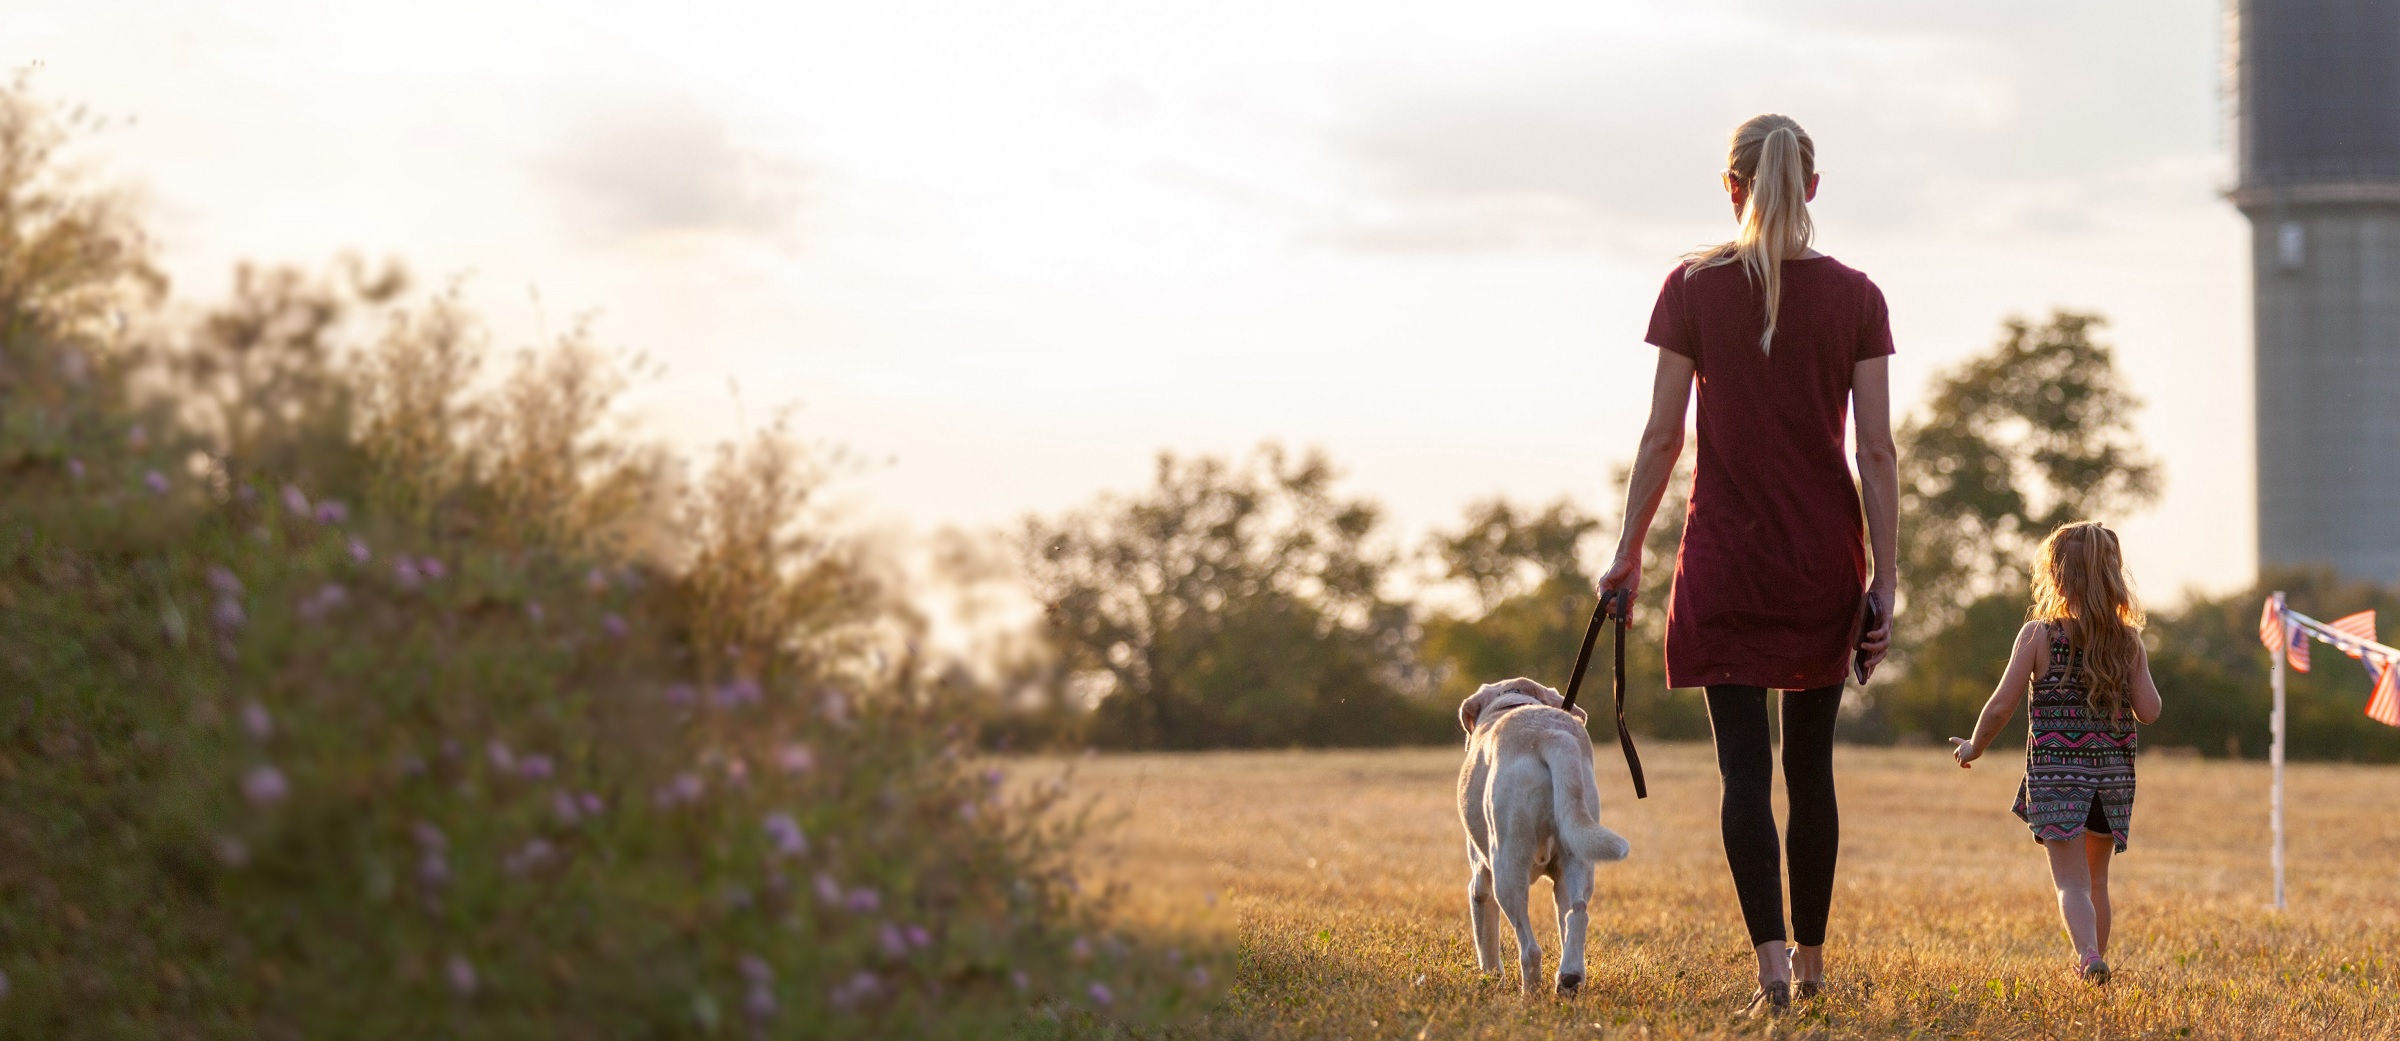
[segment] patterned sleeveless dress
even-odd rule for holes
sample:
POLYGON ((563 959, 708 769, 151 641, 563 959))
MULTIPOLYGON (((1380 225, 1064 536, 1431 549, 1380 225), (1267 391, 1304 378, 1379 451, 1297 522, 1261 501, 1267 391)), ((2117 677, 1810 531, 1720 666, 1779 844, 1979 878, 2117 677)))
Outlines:
POLYGON ((2027 823, 2036 842, 2074 838, 2090 829, 2104 829, 2113 837, 2116 853, 2126 850, 2135 792, 2135 759, 2138 743, 2137 725, 2128 709, 2115 719, 2097 718, 2087 705, 2087 685, 2078 672, 2082 654, 2070 647, 2061 628, 2045 624, 2049 637, 2048 665, 2033 682, 2025 776, 2012 811, 2027 823))

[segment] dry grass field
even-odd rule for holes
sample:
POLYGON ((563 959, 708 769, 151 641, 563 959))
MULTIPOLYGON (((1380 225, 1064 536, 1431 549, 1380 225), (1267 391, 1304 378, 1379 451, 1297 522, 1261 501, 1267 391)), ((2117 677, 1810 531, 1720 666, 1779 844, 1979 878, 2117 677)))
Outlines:
MULTIPOLYGON (((1962 772, 1938 749, 1843 748, 1839 753, 1845 842, 1828 955, 1834 995, 1769 1027, 1736 1019, 1753 973, 1716 830, 1714 763, 1707 745, 1655 744, 1645 749, 1653 797, 1637 803, 1613 747, 1599 750, 1605 821, 1632 841, 1632 859, 1601 870, 1592 907, 1591 976, 1579 998, 1519 997, 1515 981, 1478 976, 1466 928, 1463 844, 1452 805, 1457 751, 1239 753, 1097 757, 1073 765, 1074 785, 1117 813, 1093 844, 1093 870, 1126 882, 1134 922, 1174 920, 1206 898, 1239 948, 1232 990, 1207 1018, 1168 1035, 1196 1039, 1702 1038, 1706 1037, 2353 1038, 2400 1036, 2400 769, 2310 765, 2291 770, 2291 910, 2269 911, 2265 766, 2145 757, 2131 847, 2114 869, 2116 982, 2102 991, 2073 980, 2039 849, 2007 810, 2022 764, 2001 752, 1962 772)), ((1549 915, 1548 883, 1536 882, 1535 921, 1549 915)), ((1546 967, 1556 967, 1554 922, 1543 934, 1546 967)))

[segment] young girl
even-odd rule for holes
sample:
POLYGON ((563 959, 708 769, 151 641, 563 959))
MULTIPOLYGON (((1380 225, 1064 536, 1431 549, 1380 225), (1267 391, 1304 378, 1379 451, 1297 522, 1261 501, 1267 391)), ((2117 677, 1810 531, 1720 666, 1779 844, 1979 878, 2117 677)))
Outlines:
POLYGON ((2111 925, 2106 875, 2112 854, 2126 849, 2135 790, 2136 723, 2154 723, 2162 708, 2139 634, 2145 620, 2125 574, 2117 535, 2095 521, 2058 527, 2040 546, 2032 571, 2032 605, 2002 680, 1984 708, 1971 739, 1950 738, 1958 764, 1965 769, 1982 754, 2031 688, 2026 774, 2013 809, 2045 847, 2065 926, 2079 957, 2079 975, 2093 984, 2107 983, 2110 971, 2104 957, 2111 925))

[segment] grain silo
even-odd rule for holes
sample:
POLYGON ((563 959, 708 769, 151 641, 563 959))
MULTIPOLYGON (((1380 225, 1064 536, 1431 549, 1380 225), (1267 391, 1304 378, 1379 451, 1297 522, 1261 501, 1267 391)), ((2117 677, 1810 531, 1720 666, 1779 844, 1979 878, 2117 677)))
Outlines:
POLYGON ((2346 577, 2400 583, 2400 0, 2232 0, 2229 64, 2234 77, 2238 183, 2231 197, 2251 223, 2254 285, 2259 558, 2261 566, 2329 564, 2346 577))

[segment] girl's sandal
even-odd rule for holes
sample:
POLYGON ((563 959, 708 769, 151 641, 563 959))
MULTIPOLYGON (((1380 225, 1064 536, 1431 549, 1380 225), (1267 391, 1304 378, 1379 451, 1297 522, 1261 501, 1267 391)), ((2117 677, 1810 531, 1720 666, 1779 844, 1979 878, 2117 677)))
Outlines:
POLYGON ((2110 981, 2111 969, 2100 955, 2093 955, 2083 960, 2078 975, 2086 982, 2093 985, 2105 985, 2110 981))
POLYGON ((1785 981, 1774 981, 1761 984, 1744 1010, 1745 1017, 1755 1019, 1764 1016, 1780 1016, 1789 1012, 1791 1001, 1791 985, 1785 981))

